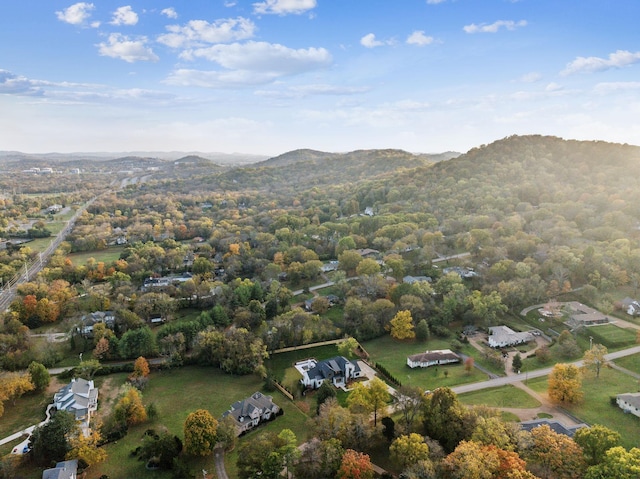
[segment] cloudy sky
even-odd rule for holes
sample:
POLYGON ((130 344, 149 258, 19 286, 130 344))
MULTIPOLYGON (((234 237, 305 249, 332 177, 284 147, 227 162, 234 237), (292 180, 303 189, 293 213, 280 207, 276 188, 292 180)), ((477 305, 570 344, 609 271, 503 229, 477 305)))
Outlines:
POLYGON ((116 1, 4 0, 0 17, 0 150, 44 152, 164 150, 236 152, 275 155, 301 147, 336 152, 373 148, 398 148, 414 152, 461 151, 514 134, 549 134, 566 138, 593 139, 640 144, 640 1, 633 0, 132 0, 116 1))

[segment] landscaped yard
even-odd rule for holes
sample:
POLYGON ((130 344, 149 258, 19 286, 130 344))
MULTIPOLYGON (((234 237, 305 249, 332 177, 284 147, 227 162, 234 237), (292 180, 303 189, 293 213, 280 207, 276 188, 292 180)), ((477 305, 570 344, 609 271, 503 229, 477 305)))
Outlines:
MULTIPOLYGON (((170 477, 170 474, 157 471, 147 471, 142 463, 130 456, 130 452, 138 446, 143 433, 148 428, 160 429, 163 425, 173 434, 183 437, 183 424, 188 414, 200 408, 209 410, 213 416, 218 418, 236 401, 244 398, 262 389, 262 382, 257 376, 238 376, 226 375, 216 368, 186 367, 179 369, 152 373, 148 385, 143 392, 144 404, 155 403, 159 413, 156 421, 133 428, 125 438, 107 446, 109 457, 107 462, 98 466, 87 475, 87 479, 98 478, 102 474, 106 474, 113 478, 135 477, 140 478, 148 477, 159 478, 170 477)), ((284 410, 284 415, 239 439, 243 441, 261 431, 273 430, 278 432, 285 428, 292 429, 302 443, 306 438, 308 417, 291 402, 277 392, 273 392, 274 401, 284 410)), ((214 472, 213 455, 202 459, 189 459, 189 464, 194 471, 206 470, 214 472)), ((227 458, 227 467, 230 477, 235 477, 235 454, 231 453, 227 458)))
POLYGON ((600 343, 602 344, 612 351, 625 348, 635 344, 636 340, 637 331, 633 329, 622 328, 612 324, 605 324, 586 329, 585 336, 593 336, 593 343, 600 343))
MULTIPOLYGON (((639 391, 638 380, 618 371, 606 368, 601 371, 600 378, 596 379, 590 375, 583 380, 583 388, 584 398, 580 404, 566 406, 566 409, 579 419, 591 425, 596 424, 601 424, 619 432, 622 436, 623 446, 627 448, 638 447, 638 437, 640 437, 640 418, 632 415, 623 413, 616 405, 612 405, 610 399, 618 394, 639 391)), ((547 377, 528 380, 528 386, 537 391, 543 393, 547 392, 547 377)))
POLYGON ((617 359, 613 362, 617 365, 637 373, 640 373, 640 353, 632 355, 617 359))
POLYGON ((416 342, 405 342, 397 341, 389 336, 385 336, 363 343, 363 347, 369 353, 371 362, 381 364, 397 379, 403 384, 417 386, 427 390, 431 390, 437 387, 451 387, 461 384, 485 380, 487 375, 474 368, 468 373, 462 364, 454 364, 411 369, 406 364, 407 356, 428 350, 449 349, 449 340, 432 339, 424 343, 416 342))

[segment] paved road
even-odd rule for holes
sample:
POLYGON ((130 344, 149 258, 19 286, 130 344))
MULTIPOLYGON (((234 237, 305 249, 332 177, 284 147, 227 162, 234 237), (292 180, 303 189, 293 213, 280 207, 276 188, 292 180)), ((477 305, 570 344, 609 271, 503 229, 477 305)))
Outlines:
POLYGON ((214 450, 214 459, 216 470, 216 479, 229 479, 225 468, 224 461, 224 450, 220 447, 216 447, 214 450))
MULTIPOLYGON (((451 389, 457 394, 479 390, 487 388, 497 387, 522 381, 526 379, 531 379, 549 375, 553 367, 549 367, 528 372, 517 375, 502 377, 497 378, 478 383, 467 384, 454 387, 451 389)), ((604 358, 608 361, 635 354, 640 353, 640 346, 635 346, 630 348, 607 354, 604 358)), ((582 368, 583 361, 582 360, 569 363, 582 368)))

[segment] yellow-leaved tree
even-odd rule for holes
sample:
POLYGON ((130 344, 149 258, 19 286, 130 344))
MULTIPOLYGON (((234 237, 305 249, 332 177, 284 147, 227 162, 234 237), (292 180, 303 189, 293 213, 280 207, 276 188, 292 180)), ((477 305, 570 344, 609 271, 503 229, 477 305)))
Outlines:
POLYGON ((415 332, 411 312, 407 310, 403 311, 399 311, 389 323, 390 335, 395 339, 402 340, 415 338, 415 332))

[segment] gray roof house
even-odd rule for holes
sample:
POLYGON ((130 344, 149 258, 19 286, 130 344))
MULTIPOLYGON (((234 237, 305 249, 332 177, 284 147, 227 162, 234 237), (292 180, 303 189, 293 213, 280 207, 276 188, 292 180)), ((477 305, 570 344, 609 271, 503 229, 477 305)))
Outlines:
POLYGON ((58 462, 55 468, 47 469, 43 471, 42 475, 42 479, 77 479, 78 460, 70 460, 68 461, 58 462))
POLYGON ((619 407, 626 413, 630 413, 636 416, 640 417, 640 393, 629 393, 625 394, 620 394, 616 396, 616 402, 619 407))
POLYGON ((329 380, 335 387, 345 387, 348 381, 362 376, 363 374, 360 367, 356 361, 352 361, 342 356, 338 356, 319 362, 313 358, 298 362, 294 366, 303 376, 301 380, 302 384, 308 388, 316 389, 320 387, 325 380, 329 380))
POLYGON ((588 427, 588 425, 583 423, 575 425, 570 426, 566 426, 558 421, 553 419, 535 419, 537 420, 525 421, 520 423, 522 429, 529 432, 533 429, 540 426, 546 425, 550 427, 553 431, 559 434, 563 434, 569 437, 573 437, 576 431, 584 427, 588 427))
POLYGON ((260 392, 257 392, 249 397, 234 403, 229 410, 222 414, 223 418, 230 416, 235 420, 239 435, 257 426, 262 422, 272 419, 280 411, 280 407, 273 402, 272 396, 265 395, 260 392))
POLYGON ((54 396, 54 404, 57 410, 64 410, 73 413, 77 421, 82 421, 89 425, 91 413, 97 410, 98 389, 94 386, 94 382, 79 378, 75 378, 68 384, 59 390, 54 396))
POLYGON ((83 337, 89 338, 93 338, 93 331, 95 324, 104 323, 109 329, 113 329, 115 325, 115 313, 112 311, 96 311, 82 317, 82 324, 80 327, 80 332, 83 337))
POLYGON ((503 347, 507 347, 525 343, 534 339, 532 333, 528 332, 517 332, 506 326, 495 326, 493 327, 489 327, 489 335, 488 340, 489 346, 494 348, 503 347))
POLYGON ((461 359, 459 355, 448 349, 440 350, 427 351, 423 353, 412 355, 407 358, 407 365, 411 368, 421 367, 422 368, 438 365, 460 362, 461 359))

